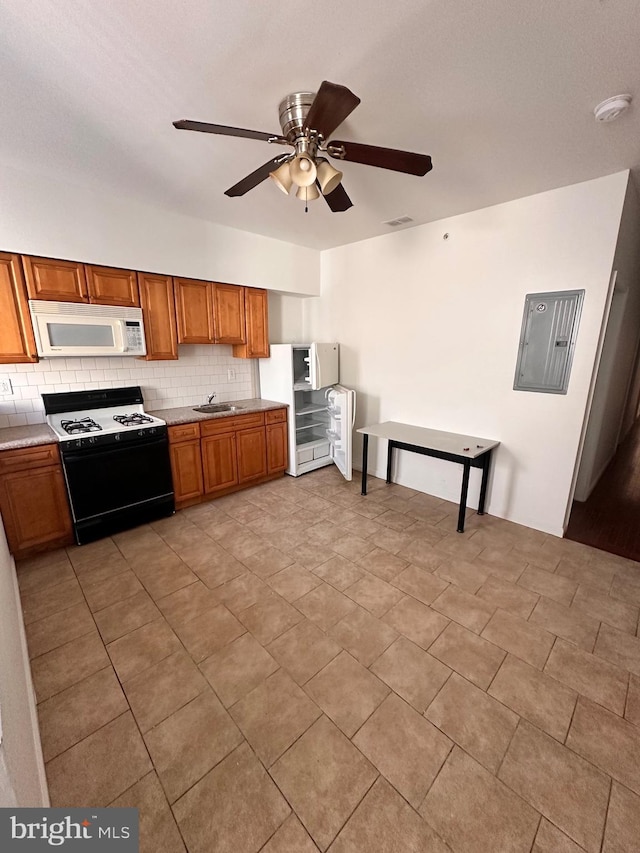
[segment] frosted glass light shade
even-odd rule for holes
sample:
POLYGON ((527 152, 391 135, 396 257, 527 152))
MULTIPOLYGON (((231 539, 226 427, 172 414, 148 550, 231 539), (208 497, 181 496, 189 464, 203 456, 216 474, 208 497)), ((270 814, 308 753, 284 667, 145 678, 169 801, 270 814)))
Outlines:
POLYGON ((320 193, 316 185, 314 184, 307 186, 300 186, 296 193, 296 197, 300 199, 305 201, 314 200, 319 197, 320 193))
POLYGON ((269 173, 269 177, 273 180, 276 185, 283 193, 288 194, 291 188, 293 181, 291 175, 290 166, 289 162, 285 162, 272 172, 269 173))
POLYGON ((304 153, 296 156, 290 163, 290 171, 293 182, 299 187, 308 187, 314 184, 317 176, 317 170, 315 164, 311 158, 304 153))
POLYGON ((343 173, 337 170, 327 161, 324 160, 319 163, 317 171, 318 181, 323 194, 325 196, 331 193, 340 183, 343 177, 343 173))

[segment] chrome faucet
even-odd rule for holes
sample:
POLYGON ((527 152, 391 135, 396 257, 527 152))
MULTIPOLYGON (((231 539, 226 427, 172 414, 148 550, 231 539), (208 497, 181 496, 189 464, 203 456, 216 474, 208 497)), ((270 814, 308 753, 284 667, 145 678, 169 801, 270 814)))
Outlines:
POLYGON ((213 392, 212 394, 208 396, 207 403, 210 404, 212 403, 216 396, 216 392, 213 392))

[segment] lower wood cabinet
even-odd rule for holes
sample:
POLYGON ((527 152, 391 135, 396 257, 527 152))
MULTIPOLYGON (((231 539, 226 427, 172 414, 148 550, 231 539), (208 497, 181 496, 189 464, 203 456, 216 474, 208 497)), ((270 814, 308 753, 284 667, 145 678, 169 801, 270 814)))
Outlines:
POLYGON ((204 485, 205 494, 209 494, 230 489, 238 484, 238 470, 236 446, 236 435, 232 432, 202 438, 202 461, 204 476, 204 485))
POLYGON ((285 471, 288 465, 288 443, 287 410, 283 408, 265 412, 266 433, 267 473, 272 474, 285 471))
POLYGON ((60 545, 69 544, 72 540, 72 525, 66 490, 57 445, 52 444, 0 453, 0 506, 10 550, 18 558, 32 552, 60 545))
POLYGON ((237 432, 238 481, 242 484, 265 477, 267 473, 266 442, 264 426, 251 429, 245 429, 237 432))
POLYGON ((288 464, 288 441, 287 426, 286 422, 266 426, 267 470, 267 474, 272 474, 285 471, 288 464))
POLYGON ((286 408, 264 413, 260 412, 214 419, 169 427, 170 452, 176 504, 178 509, 220 494, 226 494, 249 485, 271 479, 282 474, 287 466, 287 433, 286 408), (265 427, 265 416, 270 421, 265 427))

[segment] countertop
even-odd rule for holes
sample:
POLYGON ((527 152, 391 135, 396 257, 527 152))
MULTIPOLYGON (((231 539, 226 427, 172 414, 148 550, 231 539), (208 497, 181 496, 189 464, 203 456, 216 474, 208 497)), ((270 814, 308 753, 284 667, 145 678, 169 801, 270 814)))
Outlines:
POLYGON ((0 429, 0 450, 12 450, 52 443, 57 443, 57 438, 54 433, 47 424, 42 423, 33 425, 10 427, 0 429))
POLYGON ((219 404, 237 407, 235 411, 214 413, 196 413, 191 406, 149 411, 149 414, 165 421, 168 426, 207 420, 229 417, 258 412, 262 412, 286 407, 285 403, 266 400, 258 398, 252 398, 239 401, 228 401, 219 404))
MULTIPOLYGON (((286 407, 286 403, 275 403, 271 400, 262 400, 256 397, 250 400, 233 400, 219 405, 235 406, 236 410, 232 412, 218 412, 214 414, 203 414, 199 412, 194 412, 192 406, 180 406, 175 409, 156 409, 148 413, 166 422, 168 426, 192 423, 196 421, 207 421, 213 418, 227 418, 250 414, 252 412, 267 412, 273 409, 280 409, 286 407)), ((58 440, 52 429, 45 424, 32 424, 28 426, 6 427, 0 430, 0 450, 19 450, 24 447, 36 447, 40 444, 57 444, 58 440)))

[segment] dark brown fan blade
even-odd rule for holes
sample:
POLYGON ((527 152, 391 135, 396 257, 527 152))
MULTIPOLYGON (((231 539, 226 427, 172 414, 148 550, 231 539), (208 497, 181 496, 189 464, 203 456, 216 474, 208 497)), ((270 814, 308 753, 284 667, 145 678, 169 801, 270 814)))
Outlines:
POLYGON ((180 129, 210 133, 219 135, 223 135, 267 141, 274 139, 280 139, 280 134, 271 134, 263 132, 246 129, 189 120, 180 120, 172 123, 175 128, 180 129))
POLYGON ((225 195, 232 197, 242 196, 255 187, 267 178, 271 172, 278 168, 286 159, 281 156, 272 159, 248 175, 232 187, 225 191, 225 195))
POLYGON ((332 140, 329 144, 327 150, 330 155, 339 159, 396 171, 419 176, 425 176, 432 168, 431 156, 399 150, 342 141, 332 140))
POLYGON ((304 126, 305 130, 312 129, 323 135, 326 139, 350 114, 360 103, 360 99, 347 88, 341 85, 323 81, 316 95, 307 115, 304 126))
MULTIPOLYGON (((332 192, 324 196, 326 202, 332 212, 344 212, 353 206, 353 204, 342 184, 339 184, 332 192)), ((319 183, 316 182, 319 190, 320 188, 319 183)))

